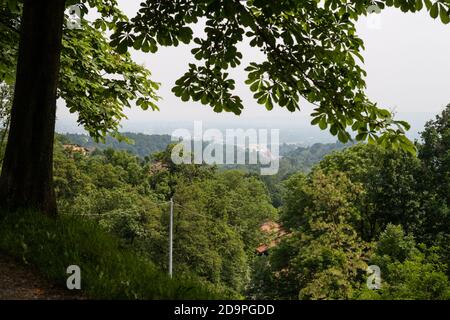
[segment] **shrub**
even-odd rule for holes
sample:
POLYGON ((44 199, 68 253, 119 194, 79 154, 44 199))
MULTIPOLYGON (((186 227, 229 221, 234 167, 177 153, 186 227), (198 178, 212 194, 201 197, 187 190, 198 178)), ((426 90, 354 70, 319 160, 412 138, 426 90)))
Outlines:
POLYGON ((78 265, 81 270, 82 291, 87 297, 97 299, 217 299, 238 298, 233 292, 212 285, 195 277, 187 275, 178 276, 173 279, 158 269, 154 264, 133 252, 121 247, 120 241, 93 223, 74 216, 61 216, 57 218, 50 218, 42 214, 31 211, 22 211, 12 214, 3 214, 0 220, 0 250, 7 254, 37 267, 45 277, 64 287, 68 276, 66 272, 68 265, 78 265))

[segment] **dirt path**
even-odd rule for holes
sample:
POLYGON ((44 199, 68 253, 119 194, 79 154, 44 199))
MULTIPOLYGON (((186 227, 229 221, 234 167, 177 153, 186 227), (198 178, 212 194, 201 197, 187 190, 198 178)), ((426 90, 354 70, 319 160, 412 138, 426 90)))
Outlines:
POLYGON ((1 254, 0 255, 0 300, 56 300, 81 299, 81 296, 63 288, 57 287, 53 285, 40 276, 38 272, 31 267, 26 266, 19 264, 12 259, 1 254))

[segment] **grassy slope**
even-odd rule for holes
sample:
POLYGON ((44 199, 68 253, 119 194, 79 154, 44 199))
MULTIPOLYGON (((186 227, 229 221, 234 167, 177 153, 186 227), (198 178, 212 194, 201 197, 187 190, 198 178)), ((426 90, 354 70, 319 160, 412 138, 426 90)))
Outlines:
POLYGON ((0 214, 0 251, 37 267, 49 279, 65 287, 67 277, 66 270, 69 265, 78 265, 81 269, 81 280, 83 293, 92 298, 101 299, 218 299, 237 298, 231 294, 197 279, 184 277, 171 279, 164 273, 155 268, 151 262, 144 260, 128 250, 121 248, 117 239, 106 233, 93 223, 74 217, 60 217, 56 219, 49 218, 41 214, 29 211, 12 214, 0 214))

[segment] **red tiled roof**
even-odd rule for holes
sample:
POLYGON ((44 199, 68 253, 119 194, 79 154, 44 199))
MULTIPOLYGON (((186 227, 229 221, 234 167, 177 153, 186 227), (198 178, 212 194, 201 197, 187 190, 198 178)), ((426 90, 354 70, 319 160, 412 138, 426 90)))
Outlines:
POLYGON ((261 232, 265 233, 270 235, 272 239, 269 244, 261 244, 258 248, 257 246, 256 251, 258 254, 262 254, 266 253, 269 249, 275 246, 281 241, 283 237, 289 234, 287 231, 282 228, 280 224, 277 223, 272 221, 269 221, 265 223, 260 227, 261 232))

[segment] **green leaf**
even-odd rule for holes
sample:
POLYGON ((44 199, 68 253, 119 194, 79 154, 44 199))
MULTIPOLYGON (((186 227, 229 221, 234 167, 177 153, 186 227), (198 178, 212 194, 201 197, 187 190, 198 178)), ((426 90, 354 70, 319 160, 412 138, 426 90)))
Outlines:
POLYGON ((430 16, 435 19, 438 17, 439 13, 439 7, 437 2, 435 2, 432 6, 430 10, 430 16))
POLYGON ((327 127, 327 122, 325 117, 322 117, 319 122, 319 127, 321 130, 325 130, 327 127))
POLYGON ((448 12, 443 8, 442 7, 440 11, 440 15, 441 21, 445 24, 449 24, 450 22, 450 17, 449 12, 448 12))

